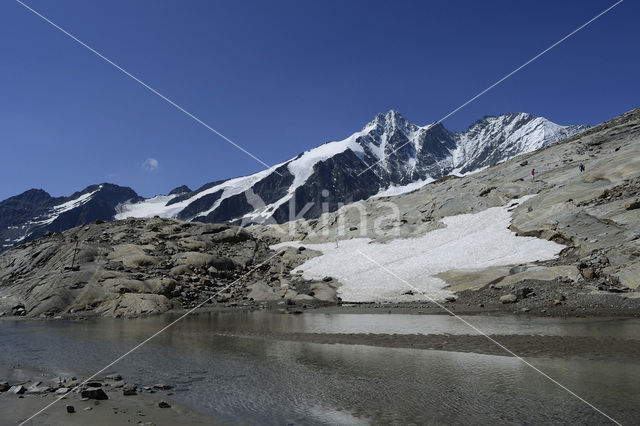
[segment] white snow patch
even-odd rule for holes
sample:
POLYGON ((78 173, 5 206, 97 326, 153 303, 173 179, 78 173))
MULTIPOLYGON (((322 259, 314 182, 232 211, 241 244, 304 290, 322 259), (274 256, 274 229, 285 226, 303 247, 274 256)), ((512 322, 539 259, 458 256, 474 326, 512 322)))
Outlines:
POLYGON ((198 213, 198 216, 203 215, 205 216, 217 208, 223 200, 232 196, 244 192, 249 189, 257 182, 274 172, 274 169, 282 164, 278 164, 260 172, 247 176, 230 179, 196 194, 188 199, 170 205, 166 205, 168 201, 179 195, 167 196, 160 195, 137 203, 121 205, 119 209, 121 211, 114 217, 117 219, 123 219, 127 217, 145 217, 158 216, 166 218, 171 218, 176 217, 178 213, 194 201, 204 196, 223 190, 221 195, 208 210, 198 213))
MULTIPOLYGON (((491 208, 479 213, 454 216, 443 218, 446 228, 433 231, 419 237, 393 240, 386 243, 376 243, 366 238, 340 241, 337 249, 335 243, 313 244, 303 244, 299 242, 285 242, 272 247, 292 246, 297 247, 303 245, 310 249, 322 251, 322 255, 311 259, 292 271, 303 270, 303 277, 307 279, 321 279, 325 276, 332 276, 343 284, 338 289, 338 295, 345 302, 409 301, 434 299, 441 300, 452 293, 444 289, 446 283, 434 275, 453 269, 481 269, 493 266, 517 264, 554 258, 565 246, 533 237, 520 237, 508 229, 511 219, 508 206, 491 208), (373 259, 426 294, 403 295, 411 287, 370 261, 364 255, 373 259)), ((526 197, 515 202, 522 202, 530 197, 526 197)))
MULTIPOLYGON (((48 211, 48 216, 43 219, 38 220, 30 222, 29 225, 46 225, 51 223, 57 219, 59 215, 65 212, 81 206, 91 200, 94 194, 102 189, 102 184, 96 190, 82 195, 72 200, 66 202, 59 205, 54 206, 48 211)), ((20 241, 27 237, 23 235, 23 237, 15 241, 20 241)))
POLYGON ((129 217, 151 217, 155 216, 168 217, 172 217, 173 214, 177 214, 183 207, 180 207, 176 209, 172 208, 174 206, 167 206, 166 204, 177 195, 166 196, 162 195, 157 195, 157 196, 150 198, 138 203, 128 204, 123 204, 117 207, 118 212, 115 216, 115 219, 120 220, 129 217))
POLYGON ((420 188, 434 181, 435 180, 431 178, 426 178, 428 179, 415 181, 409 184, 402 186, 391 186, 379 192, 371 197, 369 198, 377 198, 389 196, 395 196, 411 192, 420 188))

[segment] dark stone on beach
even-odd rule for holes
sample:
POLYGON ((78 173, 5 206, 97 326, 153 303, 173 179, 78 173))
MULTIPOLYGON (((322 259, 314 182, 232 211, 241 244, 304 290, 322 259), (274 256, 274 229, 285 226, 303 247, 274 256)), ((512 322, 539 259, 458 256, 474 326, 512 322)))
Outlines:
POLYGON ((85 386, 90 388, 101 387, 102 387, 102 384, 98 382, 89 382, 85 383, 85 386))
POLYGON ((13 387, 12 385, 8 391, 9 392, 16 394, 22 394, 26 392, 26 388, 24 386, 20 385, 14 385, 13 387))
POLYGON ((333 280, 333 278, 329 276, 324 276, 326 277, 323 277, 322 281, 325 282, 329 282, 333 280))
POLYGON ((445 301, 448 302, 454 302, 458 299, 454 296, 447 296, 446 298, 445 296, 445 301))
POLYGON ((108 395, 104 392, 102 388, 89 388, 87 389, 82 391, 81 394, 82 397, 85 398, 100 400, 104 400, 108 399, 108 395))
POLYGON ((154 384, 153 387, 154 389, 159 390, 169 390, 173 388, 171 385, 161 384, 154 384))
POLYGON ((110 374, 105 376, 105 379, 110 380, 112 380, 117 381, 122 380, 122 376, 119 374, 110 374))
POLYGON ((75 413, 75 407, 71 405, 67 405, 66 408, 67 413, 75 413))
POLYGON ((11 387, 7 381, 0 381, 0 392, 4 392, 8 391, 11 387))
POLYGON ((125 385, 123 388, 123 395, 126 396, 137 395, 137 386, 135 385, 125 385))
POLYGON ((161 408, 170 408, 171 406, 171 405, 164 401, 162 401, 157 405, 161 408))
POLYGON ((24 305, 22 304, 18 304, 12 308, 13 315, 18 316, 25 316, 26 314, 26 309, 24 305))

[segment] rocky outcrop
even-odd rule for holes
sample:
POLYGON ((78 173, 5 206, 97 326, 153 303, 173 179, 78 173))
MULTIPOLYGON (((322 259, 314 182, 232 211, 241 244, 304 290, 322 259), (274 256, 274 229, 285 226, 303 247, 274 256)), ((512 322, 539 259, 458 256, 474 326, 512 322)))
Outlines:
MULTIPOLYGON (((190 308, 206 303, 227 306, 255 306, 262 301, 285 302, 301 293, 308 295, 310 283, 289 274, 290 270, 313 255, 312 251, 295 250, 278 253, 269 249, 267 242, 240 228, 222 224, 187 223, 176 220, 154 218, 95 223, 61 233, 54 233, 0 254, 0 314, 6 315, 55 317, 68 315, 133 316, 164 312, 174 308, 190 308), (257 283, 268 289, 260 293, 253 290, 257 283), (275 297, 263 297, 271 291, 275 297)), ((310 297, 307 303, 319 304, 336 302, 325 292, 319 292, 319 298, 310 297)))
POLYGON ((484 287, 507 288, 529 280, 539 283, 572 283, 582 293, 597 292, 635 298, 632 292, 640 287, 640 217, 633 208, 640 194, 640 109, 636 109, 566 140, 464 177, 448 177, 424 186, 414 192, 395 197, 381 197, 355 203, 312 220, 302 220, 281 225, 255 226, 254 230, 265 237, 282 240, 298 240, 304 243, 323 243, 358 237, 368 238, 379 242, 416 236, 446 226, 440 221, 443 217, 481 211, 491 207, 508 205, 513 214, 510 229, 519 235, 547 239, 567 246, 556 260, 475 270, 452 270, 439 275, 455 291, 477 291, 484 287), (527 195, 534 195, 520 203, 512 201, 527 195), (533 181, 529 173, 532 167, 538 171, 533 181), (580 162, 586 165, 585 172, 578 169, 580 162))

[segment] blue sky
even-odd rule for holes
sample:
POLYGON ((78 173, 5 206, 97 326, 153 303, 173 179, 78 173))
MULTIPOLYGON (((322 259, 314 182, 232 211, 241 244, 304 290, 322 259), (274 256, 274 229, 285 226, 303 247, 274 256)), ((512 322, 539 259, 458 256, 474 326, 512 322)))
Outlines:
MULTIPOLYGON (((416 124, 427 124, 440 118, 477 93, 615 2, 607 0, 563 1, 308 1, 135 1, 25 0, 25 2, 271 165, 278 163, 324 142, 343 139, 364 126, 376 113, 396 109, 416 124)), ((110 182, 131 187, 143 196, 165 193, 183 183, 195 188, 207 182, 257 172, 265 167, 180 112, 18 4, 10 0, 0 2, 0 140, 2 144, 0 200, 34 187, 45 189, 53 195, 67 195, 92 183, 110 182)), ((596 124, 640 105, 639 3, 628 0, 443 123, 452 130, 462 130, 484 115, 523 111, 543 116, 559 124, 596 124)))

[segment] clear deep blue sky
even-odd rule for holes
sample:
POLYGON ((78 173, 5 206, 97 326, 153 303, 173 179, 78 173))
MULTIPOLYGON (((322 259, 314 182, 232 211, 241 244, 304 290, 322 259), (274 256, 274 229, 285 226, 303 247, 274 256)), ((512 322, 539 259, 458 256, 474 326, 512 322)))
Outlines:
MULTIPOLYGON (((611 0, 557 1, 280 1, 135 1, 25 0, 25 2, 270 164, 281 162, 323 142, 343 139, 366 124, 376 113, 394 109, 421 126, 436 120, 615 2, 611 0)), ((183 183, 194 188, 210 181, 257 172, 264 167, 193 121, 12 0, 0 1, 0 140, 2 144, 0 200, 36 186, 58 196, 104 181, 130 186, 144 197, 166 192, 183 183), (156 158, 159 167, 151 172, 142 166, 146 158, 156 158)), ((596 124, 640 105, 640 33, 637 21, 640 11, 638 1, 627 0, 606 15, 443 123, 452 130, 462 130, 483 115, 522 111, 545 117, 559 124, 596 124)))

